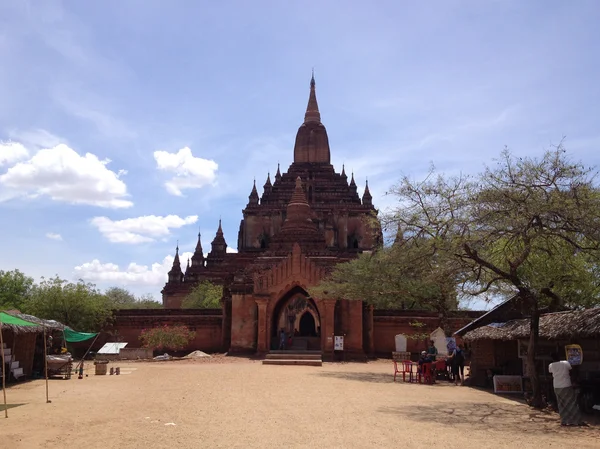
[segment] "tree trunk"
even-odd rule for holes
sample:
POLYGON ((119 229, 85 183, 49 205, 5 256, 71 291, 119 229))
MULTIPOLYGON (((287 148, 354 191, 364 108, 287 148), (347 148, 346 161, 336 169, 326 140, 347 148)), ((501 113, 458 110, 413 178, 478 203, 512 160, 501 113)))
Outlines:
POLYGON ((531 309, 530 326, 530 335, 528 347, 528 354, 527 358, 530 378, 532 389, 532 397, 530 403, 531 407, 542 408, 542 397, 540 383, 535 360, 535 356, 537 351, 539 336, 539 324, 540 316, 538 308, 537 301, 533 299, 530 311, 531 309))

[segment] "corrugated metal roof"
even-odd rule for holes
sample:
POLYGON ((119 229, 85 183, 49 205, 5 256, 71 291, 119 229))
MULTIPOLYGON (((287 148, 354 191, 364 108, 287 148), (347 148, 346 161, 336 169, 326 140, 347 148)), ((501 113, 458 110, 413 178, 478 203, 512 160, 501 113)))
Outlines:
POLYGON ((98 354, 119 354, 120 349, 126 347, 128 343, 114 342, 108 342, 110 343, 105 343, 103 347, 98 351, 98 354))

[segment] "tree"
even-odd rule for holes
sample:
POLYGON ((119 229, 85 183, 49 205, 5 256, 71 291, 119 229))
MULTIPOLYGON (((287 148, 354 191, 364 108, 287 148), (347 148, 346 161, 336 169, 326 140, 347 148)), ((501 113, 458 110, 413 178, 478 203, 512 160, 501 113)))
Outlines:
POLYGON ((438 254, 445 254, 448 261, 453 260, 464 292, 473 295, 500 293, 516 295, 526 316, 530 318, 530 337, 528 353, 528 364, 533 390, 533 406, 541 405, 541 395, 535 361, 539 332, 539 316, 545 310, 555 310, 560 306, 575 307, 600 302, 598 288, 598 262, 600 254, 600 194, 594 173, 579 163, 570 163, 563 147, 559 146, 546 152, 541 159, 513 157, 506 149, 495 166, 474 177, 462 176, 452 178, 434 177, 434 171, 422 182, 416 183, 405 177, 392 191, 402 204, 387 218, 403 227, 405 238, 430 241, 438 254))
POLYGON ((133 308, 136 302, 136 297, 132 293, 125 289, 120 287, 111 287, 106 290, 104 294, 114 307, 118 309, 125 308, 133 308))
POLYGON ((176 351, 183 349, 186 346, 194 339, 196 332, 190 330, 186 327, 182 325, 171 326, 165 325, 159 327, 143 330, 139 338, 142 342, 144 347, 150 348, 153 350, 158 350, 169 349, 176 351))
POLYGON ((378 308, 420 309, 437 311, 445 317, 449 310, 457 308, 457 282, 451 266, 439 255, 435 254, 429 242, 424 240, 413 240, 407 241, 397 240, 391 247, 381 248, 372 253, 362 254, 356 259, 336 266, 330 275, 316 287, 311 289, 312 294, 329 296, 364 301, 378 308))
POLYGON ((182 306, 184 308, 221 308, 220 302, 223 293, 222 286, 215 285, 208 281, 202 281, 192 289, 183 301, 182 306))
POLYGON ((19 270, 7 271, 0 270, 0 310, 4 310, 13 309, 22 310, 24 304, 28 299, 31 293, 34 283, 33 279, 25 275, 19 270))
POLYGON ((105 291, 104 295, 105 295, 115 309, 147 309, 162 308, 162 303, 156 301, 151 294, 147 294, 143 295, 138 298, 132 293, 125 289, 120 287, 111 287, 105 291))
POLYGON ((42 282, 32 290, 31 296, 25 306, 25 311, 41 318, 56 320, 76 330, 94 332, 100 330, 112 316, 113 305, 108 298, 97 290, 95 285, 81 281, 74 283, 56 277, 49 279, 42 278, 42 282))
POLYGON ((146 309, 158 309, 163 308, 163 304, 160 302, 154 299, 153 295, 149 294, 144 294, 139 297, 135 305, 135 308, 146 309))

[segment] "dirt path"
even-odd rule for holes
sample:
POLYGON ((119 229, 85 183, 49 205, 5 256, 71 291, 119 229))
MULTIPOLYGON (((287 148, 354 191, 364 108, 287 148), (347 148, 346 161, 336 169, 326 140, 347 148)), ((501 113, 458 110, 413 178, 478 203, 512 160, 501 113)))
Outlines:
POLYGON ((472 389, 450 385, 427 386, 392 382, 390 363, 348 364, 325 364, 322 368, 308 367, 264 366, 256 362, 232 359, 225 361, 190 361, 155 363, 120 363, 122 376, 90 376, 82 380, 53 380, 49 383, 52 403, 45 404, 44 381, 35 381, 9 388, 7 394, 9 404, 22 404, 9 409, 9 419, 0 418, 0 439, 3 448, 30 449, 46 447, 117 448, 263 448, 267 447, 348 448, 400 447, 405 448, 457 447, 464 448, 537 448, 546 446, 557 447, 600 448, 600 432, 598 428, 560 428, 557 415, 537 412, 515 401, 472 389))

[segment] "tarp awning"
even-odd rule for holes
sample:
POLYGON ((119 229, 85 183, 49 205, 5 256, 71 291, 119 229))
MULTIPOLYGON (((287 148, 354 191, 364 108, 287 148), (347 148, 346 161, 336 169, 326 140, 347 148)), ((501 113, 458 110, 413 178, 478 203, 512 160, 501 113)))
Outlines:
POLYGON ((5 326, 17 331, 21 330, 25 332, 36 332, 43 328, 37 324, 26 321, 3 312, 0 312, 0 326, 5 326))
POLYGON ((77 332, 72 330, 68 328, 65 328, 64 331, 65 340, 70 343, 82 342, 90 339, 96 337, 97 333, 89 333, 77 332))

